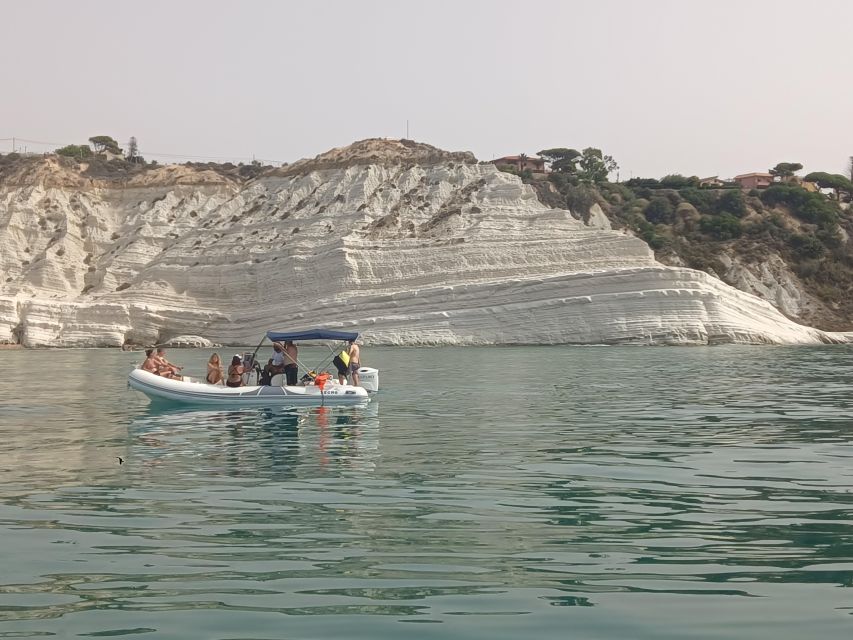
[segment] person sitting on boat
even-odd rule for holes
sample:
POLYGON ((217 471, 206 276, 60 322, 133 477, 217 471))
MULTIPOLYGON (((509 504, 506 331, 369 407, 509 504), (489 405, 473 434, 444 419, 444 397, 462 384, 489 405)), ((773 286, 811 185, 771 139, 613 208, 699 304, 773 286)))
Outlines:
POLYGON ((286 376, 286 384, 290 386, 297 385, 298 381, 298 350, 293 341, 287 340, 284 347, 284 367, 283 369, 286 376))
POLYGON ((358 372, 360 365, 360 348, 354 339, 349 341, 350 346, 348 351, 349 357, 349 368, 353 386, 359 386, 360 382, 358 372))
POLYGON ((207 365, 207 374, 206 379, 209 384, 223 384, 224 380, 222 367, 220 357, 218 353, 213 353, 210 358, 207 365))
POLYGON ((229 387, 239 387, 243 386, 243 376, 245 369, 242 364, 242 357, 238 354, 232 357, 231 364, 228 369, 228 375, 225 384, 229 387))
POLYGON ((145 371, 155 374, 159 374, 159 366, 157 361, 155 355, 154 349, 145 349, 146 360, 143 363, 141 368, 145 371))
POLYGON ((165 356, 165 348, 159 347, 157 349, 155 358, 158 366, 158 375, 169 378, 181 380, 183 379, 179 372, 184 368, 170 363, 165 356))
POLYGON ((275 375, 284 373, 285 367, 285 346, 279 342, 273 342, 273 355, 263 370, 262 379, 262 384, 271 384, 271 378, 275 375))

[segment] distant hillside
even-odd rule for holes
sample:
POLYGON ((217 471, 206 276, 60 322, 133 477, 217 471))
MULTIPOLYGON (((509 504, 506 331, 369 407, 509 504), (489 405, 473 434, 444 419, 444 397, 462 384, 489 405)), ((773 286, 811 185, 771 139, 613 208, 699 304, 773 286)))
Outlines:
POLYGON ((599 208, 615 228, 626 229, 646 241, 662 263, 705 271, 740 289, 767 299, 789 317, 826 330, 847 331, 853 329, 853 218, 848 205, 821 193, 810 192, 794 183, 782 183, 763 190, 744 192, 739 188, 700 188, 688 180, 677 188, 644 185, 642 180, 627 183, 571 184, 554 173, 550 178, 527 176, 525 181, 533 186, 542 202, 555 207, 568 208, 583 218, 599 208))

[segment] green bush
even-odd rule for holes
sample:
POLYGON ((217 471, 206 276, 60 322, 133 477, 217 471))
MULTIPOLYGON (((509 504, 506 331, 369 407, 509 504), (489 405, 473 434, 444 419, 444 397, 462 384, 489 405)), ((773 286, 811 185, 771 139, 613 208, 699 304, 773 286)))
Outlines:
POLYGON ((696 208, 698 212, 709 213, 715 211, 718 197, 714 191, 705 189, 701 189, 693 187, 689 187, 679 191, 680 196, 696 208))
POLYGON ((666 238, 657 234, 655 226, 646 221, 641 220, 638 225, 639 235, 652 249, 656 251, 661 249, 670 244, 670 241, 666 238))
POLYGON ((596 203, 596 192, 594 188, 583 185, 567 185, 563 191, 566 198, 566 202, 569 209, 577 213, 583 214, 587 214, 592 206, 596 203))
POLYGON ((572 186, 578 185, 580 181, 576 176, 564 173, 556 173, 552 172, 548 176, 549 181, 553 183, 557 188, 559 192, 565 194, 566 190, 572 186))
POLYGON ((809 192, 797 185, 775 185, 762 192, 761 199, 764 203, 770 206, 782 204, 788 207, 794 215, 805 221, 814 223, 826 229, 833 228, 837 225, 839 217, 837 205, 818 193, 809 192))
POLYGON ((71 144, 61 148, 56 149, 56 154, 63 156, 80 158, 91 157, 93 153, 89 145, 75 145, 71 144))
POLYGON ((637 198, 650 199, 655 196, 656 190, 650 188, 644 187, 636 187, 632 189, 637 198))
POLYGON ((716 206, 718 213, 728 213, 740 218, 746 216, 747 210, 741 190, 727 190, 717 200, 716 206))
POLYGON ((812 222, 825 229, 833 228, 837 226, 839 218, 837 207, 831 202, 825 199, 821 195, 810 193, 810 198, 801 206, 794 213, 807 222, 812 222))
POLYGON ((635 198, 634 192, 623 184, 615 183, 602 183, 599 187, 599 189, 611 203, 620 203, 629 202, 635 198))
POLYGON ((837 229, 822 230, 818 230, 815 237, 826 247, 830 249, 842 249, 844 242, 837 229))
POLYGON ((660 181, 660 186, 666 188, 679 189, 691 187, 698 187, 699 180, 696 176, 688 177, 678 174, 671 174, 663 177, 660 181))
POLYGON ((644 211, 644 216, 650 223, 659 224, 671 224, 675 218, 673 205, 668 198, 656 196, 649 202, 644 211))
POLYGON ((703 216, 700 220, 700 228, 702 232, 718 240, 727 240, 740 237, 743 231, 740 220, 727 212, 721 215, 715 216, 703 216))
POLYGON ((753 222, 744 224, 743 229, 744 233, 755 236, 765 234, 771 238, 787 241, 788 237, 790 236, 790 232, 778 216, 773 216, 761 218, 753 222))
POLYGON ((655 189, 661 187, 660 181, 652 178, 631 178, 625 182, 625 185, 630 188, 634 188, 655 189))
POLYGON ((802 259, 812 259, 820 257, 825 251, 823 244, 815 237, 799 234, 792 234, 788 242, 798 257, 802 259))

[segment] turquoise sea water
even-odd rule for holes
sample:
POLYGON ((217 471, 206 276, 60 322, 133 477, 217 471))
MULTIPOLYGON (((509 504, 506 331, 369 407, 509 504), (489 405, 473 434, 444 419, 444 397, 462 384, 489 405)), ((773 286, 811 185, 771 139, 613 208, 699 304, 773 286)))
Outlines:
MULTIPOLYGON (((153 638, 530 638, 649 639, 674 638, 791 639, 853 637, 853 349, 847 347, 365 349, 363 364, 381 368, 381 396, 366 409, 154 412, 125 382, 126 371, 141 355, 102 350, 0 352, 0 637, 89 637, 130 635, 153 638)), ((170 358, 201 374, 209 351, 174 351, 170 358)))

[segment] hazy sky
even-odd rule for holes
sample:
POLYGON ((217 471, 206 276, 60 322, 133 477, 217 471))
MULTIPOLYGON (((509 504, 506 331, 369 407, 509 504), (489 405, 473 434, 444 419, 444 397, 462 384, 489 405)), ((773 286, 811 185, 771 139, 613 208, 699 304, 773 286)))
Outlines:
MULTIPOLYGON (((412 138, 447 149, 472 151, 481 159, 557 146, 602 148, 620 163, 622 178, 673 173, 726 176, 767 168, 780 161, 799 161, 809 170, 841 171, 853 150, 853 86, 851 82, 853 2, 845 0, 792 1, 539 0, 321 1, 74 1, 1 0, 0 136, 61 143, 84 142, 90 135, 109 134, 124 144, 132 134, 148 158, 164 153, 232 159, 259 158, 288 162, 368 137, 403 137, 408 118, 412 138)), ((24 142, 31 151, 54 147, 24 142)), ((0 140, 0 150, 8 151, 12 143, 0 140)))

